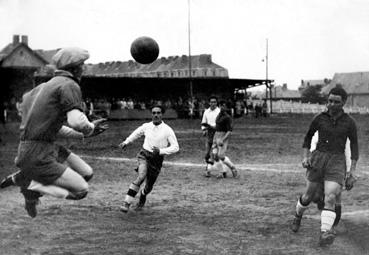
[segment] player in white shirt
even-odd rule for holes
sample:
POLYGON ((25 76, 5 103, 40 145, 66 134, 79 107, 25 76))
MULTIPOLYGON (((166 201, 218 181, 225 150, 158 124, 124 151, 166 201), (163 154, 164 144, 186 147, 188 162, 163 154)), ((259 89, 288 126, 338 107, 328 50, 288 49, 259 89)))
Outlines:
POLYGON ((152 122, 145 123, 132 132, 119 146, 121 149, 125 149, 127 145, 131 143, 142 136, 145 136, 143 147, 137 155, 138 163, 137 171, 138 175, 136 179, 130 184, 128 191, 123 204, 119 209, 126 214, 136 195, 140 190, 141 186, 146 179, 146 183, 140 193, 139 202, 136 209, 141 209, 145 205, 146 197, 152 190, 153 186, 157 179, 160 173, 164 157, 164 155, 169 155, 179 151, 179 146, 174 131, 167 124, 162 121, 163 108, 160 106, 154 106, 152 109, 152 122))
POLYGON ((201 127, 203 134, 204 137, 206 137, 205 149, 206 151, 205 155, 206 169, 206 177, 210 177, 210 169, 213 164, 214 164, 214 160, 211 154, 211 153, 215 131, 216 123, 216 119, 221 109, 217 106, 218 102, 217 97, 213 96, 208 99, 210 100, 209 101, 210 107, 204 111, 204 112, 201 123, 201 127))

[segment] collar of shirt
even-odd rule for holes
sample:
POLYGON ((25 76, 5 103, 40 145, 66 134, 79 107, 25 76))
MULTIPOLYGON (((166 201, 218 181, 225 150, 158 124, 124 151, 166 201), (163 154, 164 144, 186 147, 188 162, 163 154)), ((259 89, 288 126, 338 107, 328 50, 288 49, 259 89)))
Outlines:
POLYGON ((73 74, 67 71, 63 70, 57 70, 54 72, 54 76, 60 76, 67 77, 72 79, 79 84, 79 82, 73 75, 73 74))

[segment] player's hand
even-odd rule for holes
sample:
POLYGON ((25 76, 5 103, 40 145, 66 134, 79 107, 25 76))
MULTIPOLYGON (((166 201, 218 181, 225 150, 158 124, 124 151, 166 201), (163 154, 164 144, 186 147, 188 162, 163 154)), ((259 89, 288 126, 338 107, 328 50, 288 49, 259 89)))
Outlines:
POLYGON ((203 130, 202 133, 203 136, 207 136, 208 131, 207 130, 203 130))
POLYGON ((100 134, 108 129, 109 127, 107 123, 107 119, 103 118, 99 119, 97 119, 91 122, 93 123, 95 127, 92 133, 88 135, 84 136, 87 137, 92 137, 100 134))
POLYGON ((127 144, 123 142, 118 145, 123 151, 127 146, 127 144))
POLYGON ((304 157, 302 161, 302 166, 305 168, 311 167, 311 158, 309 157, 304 157))
POLYGON ((357 180, 355 176, 352 174, 350 172, 346 178, 345 183, 345 187, 347 191, 348 189, 348 191, 352 189, 354 185, 354 184, 357 180))
POLYGON ((151 149, 153 150, 153 154, 158 155, 160 154, 160 149, 157 147, 155 146, 151 149))

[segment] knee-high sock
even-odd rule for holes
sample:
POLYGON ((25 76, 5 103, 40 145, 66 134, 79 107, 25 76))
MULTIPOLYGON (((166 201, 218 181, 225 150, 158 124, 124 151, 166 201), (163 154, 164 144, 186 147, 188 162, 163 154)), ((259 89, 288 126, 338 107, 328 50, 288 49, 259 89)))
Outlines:
POLYGON ((30 184, 27 188, 28 189, 34 191, 40 192, 41 194, 45 194, 50 195, 54 197, 61 198, 65 198, 69 195, 69 191, 68 190, 58 186, 54 185, 44 185, 36 181, 34 181, 32 180, 30 184))
POLYGON ((229 157, 226 156, 223 161, 225 165, 226 165, 231 169, 235 168, 235 166, 231 161, 229 158, 229 157))
POLYGON ((321 230, 322 232, 330 230, 332 227, 336 217, 336 213, 334 211, 327 209, 323 209, 321 215, 321 230))
POLYGON ((297 202, 296 207, 296 215, 301 216, 303 215, 304 211, 308 209, 308 205, 310 204, 303 204, 301 201, 301 197, 300 197, 297 202))
POLYGON ((335 210, 336 216, 333 226, 337 226, 341 218, 342 206, 341 204, 336 204, 335 206, 335 210))
POLYGON ((125 201, 126 202, 130 204, 131 204, 134 199, 134 198, 138 192, 140 188, 140 186, 134 183, 131 183, 129 187, 129 189, 126 196, 125 201))

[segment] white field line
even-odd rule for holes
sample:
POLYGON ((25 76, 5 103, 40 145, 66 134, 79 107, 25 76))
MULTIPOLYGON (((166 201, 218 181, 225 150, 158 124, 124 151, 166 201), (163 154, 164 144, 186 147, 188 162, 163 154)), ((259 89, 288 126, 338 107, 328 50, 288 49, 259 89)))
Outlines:
MULTIPOLYGON (((343 212, 342 214, 342 218, 349 217, 358 216, 365 217, 369 219, 369 209, 365 210, 357 210, 349 212, 343 212)), ((311 219, 320 220, 321 215, 318 213, 319 214, 310 215, 306 215, 306 217, 311 219)))
MULTIPOLYGON (((240 164, 236 165, 238 170, 249 171, 261 171, 279 173, 305 173, 305 170, 298 164, 284 164, 278 163, 280 164, 240 164)), ((82 158, 96 159, 105 161, 124 162, 137 162, 136 158, 112 157, 105 157, 93 156, 83 155, 82 158)), ((164 161, 164 165, 170 166, 185 167, 189 167, 204 168, 205 164, 194 163, 184 162, 172 162, 164 161)), ((361 171, 357 176, 364 175, 369 175, 369 172, 361 171)))
MULTIPOLYGON (((240 164, 236 166, 237 170, 250 171, 263 171, 281 173, 303 173, 304 171, 298 165, 292 164, 240 164), (296 170, 290 169, 292 168, 296 168, 296 170)), ((124 162, 137 162, 136 158, 111 157, 104 157, 94 156, 82 155, 83 158, 96 159, 105 161, 124 162)), ((171 162, 165 161, 163 164, 167 166, 192 167, 204 168, 205 164, 194 163, 182 162, 171 162)))

